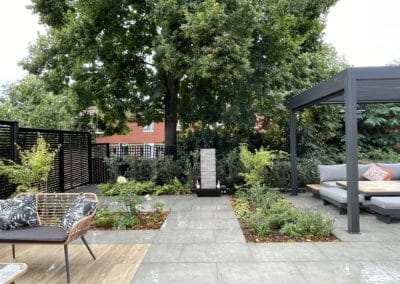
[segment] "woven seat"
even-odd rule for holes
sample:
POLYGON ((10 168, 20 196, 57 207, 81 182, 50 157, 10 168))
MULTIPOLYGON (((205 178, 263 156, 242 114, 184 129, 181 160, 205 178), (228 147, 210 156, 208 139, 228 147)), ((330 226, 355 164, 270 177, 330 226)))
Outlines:
POLYGON ((64 249, 67 278, 67 282, 70 282, 69 264, 68 255, 68 244, 74 240, 80 238, 93 258, 95 259, 94 255, 87 243, 84 237, 90 228, 95 216, 96 208, 89 213, 89 215, 85 216, 81 219, 73 223, 72 227, 67 231, 59 225, 63 217, 68 211, 70 207, 79 196, 83 197, 97 203, 98 201, 96 194, 92 193, 36 193, 36 206, 41 225, 37 227, 26 227, 19 229, 4 231, 0 231, 0 243, 11 243, 13 258, 15 259, 15 243, 36 244, 53 244, 64 245, 64 249))

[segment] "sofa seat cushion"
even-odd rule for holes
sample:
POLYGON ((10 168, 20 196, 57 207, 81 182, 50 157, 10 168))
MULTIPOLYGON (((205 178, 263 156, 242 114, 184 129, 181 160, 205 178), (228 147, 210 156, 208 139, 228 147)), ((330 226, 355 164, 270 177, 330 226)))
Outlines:
MULTIPOLYGON (((319 192, 321 197, 322 196, 325 196, 336 201, 340 203, 347 203, 347 191, 344 189, 336 187, 324 187, 326 188, 322 188, 319 192)), ((365 200, 363 195, 359 194, 359 201, 361 204, 365 200)))
POLYGON ((371 197, 371 204, 373 204, 384 209, 400 209, 400 197, 392 196, 388 197, 371 197))
POLYGON ((23 242, 30 242, 28 243, 36 242, 40 243, 41 242, 63 242, 68 238, 66 231, 62 227, 50 226, 39 226, 37 227, 26 227, 18 229, 4 231, 0 231, 0 242, 16 242, 14 243, 23 242))
POLYGON ((321 185, 325 187, 330 187, 341 188, 345 188, 337 184, 337 181, 324 181, 326 182, 322 182, 321 185))

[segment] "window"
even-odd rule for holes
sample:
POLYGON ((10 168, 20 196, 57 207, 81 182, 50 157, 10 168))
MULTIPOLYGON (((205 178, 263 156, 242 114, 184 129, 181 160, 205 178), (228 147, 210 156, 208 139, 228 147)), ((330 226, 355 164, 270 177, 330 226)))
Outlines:
POLYGON ((152 123, 144 127, 143 128, 143 132, 154 132, 154 124, 152 121, 152 123))

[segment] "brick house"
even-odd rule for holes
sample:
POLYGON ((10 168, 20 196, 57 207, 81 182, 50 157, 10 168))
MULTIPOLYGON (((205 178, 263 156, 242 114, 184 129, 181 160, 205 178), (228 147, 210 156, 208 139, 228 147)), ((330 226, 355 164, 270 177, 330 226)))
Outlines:
POLYGON ((127 124, 131 131, 124 135, 100 136, 96 137, 96 143, 109 143, 111 154, 117 155, 123 157, 128 156, 154 158, 162 157, 164 154, 164 122, 156 123, 154 122, 144 127, 140 126, 136 123, 131 122, 127 124))

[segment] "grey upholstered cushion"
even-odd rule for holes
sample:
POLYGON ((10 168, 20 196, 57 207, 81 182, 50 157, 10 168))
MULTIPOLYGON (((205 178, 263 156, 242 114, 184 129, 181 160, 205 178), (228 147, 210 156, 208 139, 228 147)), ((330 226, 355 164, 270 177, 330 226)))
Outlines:
POLYGON ((345 188, 339 185, 337 185, 337 181, 324 181, 326 182, 322 182, 321 185, 325 187, 330 187, 341 188, 345 188))
MULTIPOLYGON (((326 188, 321 188, 319 191, 320 196, 325 196, 336 201, 340 203, 347 203, 347 191, 341 188, 329 187, 324 187, 326 188)), ((364 196, 360 194, 359 195, 359 201, 360 203, 364 202, 364 196)))
POLYGON ((373 204, 384 209, 400 209, 400 197, 395 196, 392 196, 388 197, 371 197, 371 204, 373 204))
MULTIPOLYGON (((318 170, 320 177, 320 182, 333 181, 340 181, 347 180, 346 165, 347 164, 340 164, 336 165, 318 165, 318 170)), ((359 164, 358 167, 358 176, 359 180, 365 180, 365 179, 362 175, 366 172, 371 165, 372 164, 359 164)))
POLYGON ((61 227, 51 226, 40 226, 36 227, 26 227, 14 230, 0 231, 0 242, 59 242, 64 242, 67 238, 67 234, 65 230, 61 227))
POLYGON ((400 180, 400 163, 391 164, 383 163, 378 163, 378 165, 391 170, 392 172, 392 180, 400 180))

